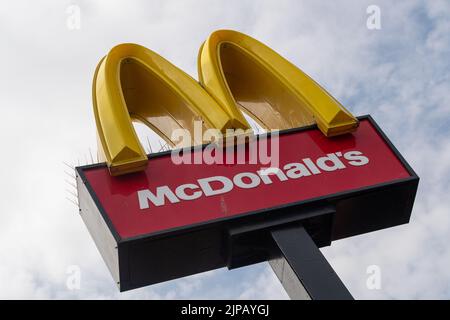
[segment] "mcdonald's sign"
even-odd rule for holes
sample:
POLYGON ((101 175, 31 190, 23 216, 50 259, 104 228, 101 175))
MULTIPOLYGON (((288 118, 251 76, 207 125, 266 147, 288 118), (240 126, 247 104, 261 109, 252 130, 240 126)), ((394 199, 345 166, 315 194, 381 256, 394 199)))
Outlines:
MULTIPOLYGON (((99 146, 104 163, 77 168, 77 181, 81 216, 120 289, 127 290, 222 267, 235 268, 263 261, 274 261, 274 240, 268 234, 283 227, 301 224, 318 247, 329 245, 335 240, 407 223, 411 213, 419 178, 370 116, 355 117, 317 83, 295 66, 267 46, 244 34, 228 30, 220 30, 211 34, 201 47, 198 56, 198 82, 153 51, 135 44, 122 44, 115 47, 101 60, 95 72, 92 94, 99 146), (174 150, 147 155, 133 127, 133 122, 141 122, 159 134, 174 150), (249 116, 268 132, 256 135, 247 121, 249 116), (183 145, 179 144, 180 136, 173 132, 187 132, 183 145), (211 134, 197 134, 197 130, 211 134)), ((311 298, 314 294, 314 285, 305 290, 311 298)))

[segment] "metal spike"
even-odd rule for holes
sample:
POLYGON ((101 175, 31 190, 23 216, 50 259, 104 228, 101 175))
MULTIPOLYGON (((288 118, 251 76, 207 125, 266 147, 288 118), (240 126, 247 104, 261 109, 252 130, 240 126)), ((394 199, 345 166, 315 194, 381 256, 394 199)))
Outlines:
POLYGON ((150 141, 148 136, 146 136, 147 144, 148 142, 149 152, 150 154, 153 153, 150 141))
POLYGON ((94 161, 92 153, 90 147, 89 149, 89 153, 91 158, 92 164, 94 164, 94 161))
POLYGON ((164 148, 164 146, 162 144, 160 140, 158 140, 159 144, 160 144, 160 148, 158 152, 161 152, 164 148))
POLYGON ((65 170, 64 169, 64 173, 70 177, 71 178, 75 180, 76 180, 76 176, 70 173, 65 170))
POLYGON ((69 181, 66 179, 64 179, 65 182, 76 189, 77 189, 76 183, 75 185, 74 183, 69 181))
POLYGON ((75 201, 74 200, 69 198, 70 197, 66 197, 66 199, 72 203, 78 208, 79 208, 79 204, 75 201))
POLYGON ((166 141, 164 144, 164 151, 169 151, 170 149, 170 147, 168 143, 166 141))
POLYGON ((66 192, 68 192, 76 198, 78 198, 78 195, 70 190, 66 189, 66 192))
POLYGON ((75 167, 70 165, 64 161, 63 160, 63 164, 67 166, 69 168, 73 170, 75 170, 75 167))

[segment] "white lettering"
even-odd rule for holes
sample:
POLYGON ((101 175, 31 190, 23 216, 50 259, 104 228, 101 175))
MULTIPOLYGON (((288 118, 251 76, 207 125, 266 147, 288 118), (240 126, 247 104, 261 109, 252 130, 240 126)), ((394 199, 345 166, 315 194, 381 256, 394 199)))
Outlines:
POLYGON ((349 164, 353 165, 354 166, 361 166, 365 165, 369 163, 369 159, 365 156, 362 155, 362 152, 358 151, 351 151, 344 154, 344 158, 347 160, 349 160, 349 164))
POLYGON ((323 170, 329 172, 343 169, 347 168, 345 166, 340 160, 336 154, 332 153, 324 157, 319 158, 316 162, 318 167, 323 170))
POLYGON ((313 173, 315 175, 320 174, 321 172, 310 158, 307 158, 302 160, 306 166, 307 166, 311 173, 313 173))
POLYGON ((282 169, 287 170, 286 175, 288 177, 292 179, 295 179, 307 176, 311 176, 311 174, 308 170, 303 164, 297 163, 292 163, 285 165, 282 169))
POLYGON ((233 183, 229 178, 222 176, 214 176, 214 177, 199 179, 198 182, 206 197, 207 196, 212 196, 229 192, 233 189, 233 183), (212 182, 218 182, 222 184, 222 187, 217 189, 213 189, 211 185, 212 182))
POLYGON ((258 171, 258 173, 262 180, 265 184, 272 184, 273 182, 269 175, 276 175, 280 181, 284 181, 288 180, 288 179, 282 170, 278 168, 272 167, 270 168, 266 168, 262 170, 258 171))
POLYGON ((260 183, 261 181, 258 175, 257 175, 253 173, 244 172, 244 173, 237 174, 233 179, 234 184, 239 187, 244 189, 248 189, 257 187, 260 183), (250 180, 250 182, 248 183, 244 182, 244 178, 246 178, 250 180))
POLYGON ((178 198, 182 200, 193 200, 197 199, 202 196, 202 191, 195 191, 190 195, 186 194, 186 190, 188 189, 193 190, 199 189, 199 187, 197 185, 193 184, 183 184, 185 185, 180 185, 180 186, 176 188, 175 192, 178 198))
POLYGON ((161 186, 156 189, 156 196, 149 190, 142 190, 138 191, 138 196, 140 209, 149 209, 149 200, 156 206, 161 206, 165 204, 165 197, 172 203, 176 203, 180 201, 170 189, 168 186, 161 186))
POLYGON ((155 193, 147 189, 138 191, 138 199, 140 209, 148 209, 152 203, 155 206, 162 206, 166 204, 166 200, 173 204, 182 201, 199 199, 203 195, 207 197, 219 195, 230 192, 235 186, 242 189, 249 189, 257 187, 262 183, 269 186, 275 182, 282 182, 292 179, 296 179, 333 171, 346 169, 347 168, 341 159, 345 159, 347 164, 358 167, 369 163, 369 158, 359 151, 353 150, 342 154, 342 152, 330 153, 325 156, 319 158, 314 161, 310 158, 305 158, 299 163, 289 163, 283 166, 283 170, 277 167, 262 168, 255 172, 243 172, 235 174, 233 177, 217 176, 202 178, 197 180, 196 183, 188 183, 177 186, 174 193, 168 186, 163 186, 157 187, 155 193), (272 176, 276 176, 276 181, 272 176))

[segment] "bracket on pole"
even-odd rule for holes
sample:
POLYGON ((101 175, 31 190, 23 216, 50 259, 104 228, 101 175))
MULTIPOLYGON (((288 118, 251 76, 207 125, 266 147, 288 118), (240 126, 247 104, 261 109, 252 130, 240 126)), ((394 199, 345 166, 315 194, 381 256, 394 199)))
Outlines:
POLYGON ((268 261, 290 298, 294 300, 326 300, 330 299, 345 300, 353 299, 350 293, 318 248, 330 245, 333 219, 336 209, 332 206, 316 206, 301 209, 282 215, 267 218, 262 221, 245 224, 230 228, 228 232, 229 245, 228 250, 228 268, 232 269, 264 261, 268 261), (314 228, 320 224, 321 228, 314 228), (324 228, 325 224, 329 228, 324 228))
POLYGON ((278 255, 274 256, 269 262, 273 270, 291 299, 296 300, 353 300, 352 296, 312 239, 304 227, 300 224, 280 228, 270 232, 278 250, 278 255))

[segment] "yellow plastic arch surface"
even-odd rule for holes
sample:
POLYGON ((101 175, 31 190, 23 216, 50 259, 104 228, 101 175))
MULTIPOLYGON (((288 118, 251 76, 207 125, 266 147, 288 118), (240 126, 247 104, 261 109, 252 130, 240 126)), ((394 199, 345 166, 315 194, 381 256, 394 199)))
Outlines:
POLYGON ((211 34, 200 50, 198 60, 198 67, 200 82, 210 95, 215 98, 227 113, 232 114, 237 106, 247 113, 261 125, 268 129, 286 129, 316 123, 321 131, 327 136, 334 136, 354 131, 358 126, 358 120, 318 84, 298 68, 262 43, 244 34, 229 30, 220 30, 211 34))
MULTIPOLYGON (((171 135, 174 129, 188 129, 193 139, 194 120, 201 120, 203 124, 203 129, 216 128, 223 132, 227 129, 236 127, 245 128, 250 127, 238 110, 223 109, 194 79, 157 54, 146 48, 135 44, 122 44, 113 48, 106 57, 101 60, 96 70, 93 83, 93 102, 100 150, 103 151, 102 160, 106 160, 112 175, 119 175, 143 170, 147 164, 147 156, 139 141, 131 121, 139 121, 151 128, 172 145, 171 135)), ((203 142, 192 140, 192 144, 200 144, 203 142)))
POLYGON ((265 45, 250 37, 238 32, 227 30, 220 30, 213 33, 201 47, 198 58, 200 84, 188 75, 151 50, 135 44, 122 44, 115 47, 100 61, 95 73, 93 85, 93 101, 101 158, 107 162, 112 175, 119 175, 143 170, 147 164, 147 156, 139 141, 132 122, 139 121, 151 128, 173 146, 172 133, 175 129, 186 129, 191 134, 191 145, 197 145, 205 141, 195 141, 194 122, 198 120, 202 122, 202 129, 216 128, 225 133, 225 129, 251 129, 241 111, 245 111, 261 125, 268 129, 286 129, 315 123, 327 137, 355 131, 359 122, 328 93, 299 69, 265 45))

